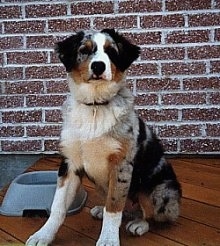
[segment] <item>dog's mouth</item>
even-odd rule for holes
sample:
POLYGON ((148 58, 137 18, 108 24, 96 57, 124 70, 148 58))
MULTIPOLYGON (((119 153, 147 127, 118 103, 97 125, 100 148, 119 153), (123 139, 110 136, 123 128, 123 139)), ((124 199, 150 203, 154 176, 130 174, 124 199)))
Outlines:
POLYGON ((92 74, 89 78, 88 82, 98 82, 105 81, 106 82, 110 80, 106 77, 107 76, 103 74, 101 75, 92 74))

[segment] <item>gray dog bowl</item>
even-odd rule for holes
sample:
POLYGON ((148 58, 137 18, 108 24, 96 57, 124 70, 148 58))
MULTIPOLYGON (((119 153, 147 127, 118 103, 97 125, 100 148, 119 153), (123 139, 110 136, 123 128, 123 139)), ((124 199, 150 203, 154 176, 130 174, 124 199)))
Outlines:
MULTIPOLYGON (((0 214, 10 216, 23 216, 25 212, 38 211, 45 211, 49 215, 51 211, 51 207, 56 188, 57 178, 57 171, 37 171, 23 174, 14 179, 9 187, 5 196, 1 207, 0 208, 0 214)), ((75 198, 67 213, 68 214, 73 214, 79 212, 85 204, 87 197, 87 192, 81 186, 75 198)))

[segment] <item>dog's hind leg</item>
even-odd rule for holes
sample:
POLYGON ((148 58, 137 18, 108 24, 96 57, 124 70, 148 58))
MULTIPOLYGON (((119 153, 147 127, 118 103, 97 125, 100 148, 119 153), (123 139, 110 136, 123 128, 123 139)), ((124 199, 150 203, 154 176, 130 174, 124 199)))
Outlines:
POLYGON ((119 233, 119 228, 121 224, 122 214, 125 204, 130 184, 132 172, 133 168, 132 165, 124 161, 124 163, 120 165, 115 165, 111 166, 110 176, 109 183, 109 187, 107 197, 106 204, 103 210, 103 223, 100 237, 96 245, 99 246, 106 246, 104 245, 113 246, 120 246, 119 233))
POLYGON ((179 184, 175 181, 171 180, 163 183, 164 184, 157 185, 150 196, 153 205, 154 211, 154 219, 159 222, 171 221, 175 221, 178 217, 179 215, 179 211, 181 192, 179 186, 179 184))
POLYGON ((51 209, 51 213, 49 218, 43 227, 29 238, 26 243, 26 245, 31 246, 45 246, 50 244, 53 240, 59 228, 62 224, 65 218, 66 214, 66 213, 74 198, 76 194, 78 188, 80 184, 80 177, 76 175, 74 171, 69 170, 67 173, 63 172, 59 172, 62 176, 58 177, 57 186, 53 202, 51 209))

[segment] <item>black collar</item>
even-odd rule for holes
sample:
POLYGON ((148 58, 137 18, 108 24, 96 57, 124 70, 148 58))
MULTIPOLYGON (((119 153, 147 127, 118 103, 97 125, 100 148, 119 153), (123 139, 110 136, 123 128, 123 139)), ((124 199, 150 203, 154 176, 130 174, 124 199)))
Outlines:
POLYGON ((85 105, 90 106, 102 106, 110 104, 109 103, 109 101, 100 102, 96 102, 96 101, 92 103, 84 103, 85 105))

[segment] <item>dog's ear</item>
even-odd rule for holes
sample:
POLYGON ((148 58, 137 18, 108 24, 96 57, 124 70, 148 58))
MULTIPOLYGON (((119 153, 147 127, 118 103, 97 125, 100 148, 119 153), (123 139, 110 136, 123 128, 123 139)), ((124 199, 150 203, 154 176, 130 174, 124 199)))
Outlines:
MULTIPOLYGON (((118 48, 118 55, 117 60, 118 60, 116 65, 121 71, 125 71, 132 63, 135 60, 139 57, 140 52, 140 48, 137 46, 129 42, 128 40, 113 29, 104 29, 100 32, 105 33, 107 33, 113 39, 116 44, 118 48)), ((115 63, 116 63, 116 59, 114 58, 115 63)))
POLYGON ((84 32, 81 31, 69 37, 62 41, 57 43, 55 47, 55 51, 56 51, 60 60, 64 65, 66 69, 67 72, 70 72, 72 69, 77 63, 77 56, 78 48, 80 47, 82 39, 84 38, 84 32))

